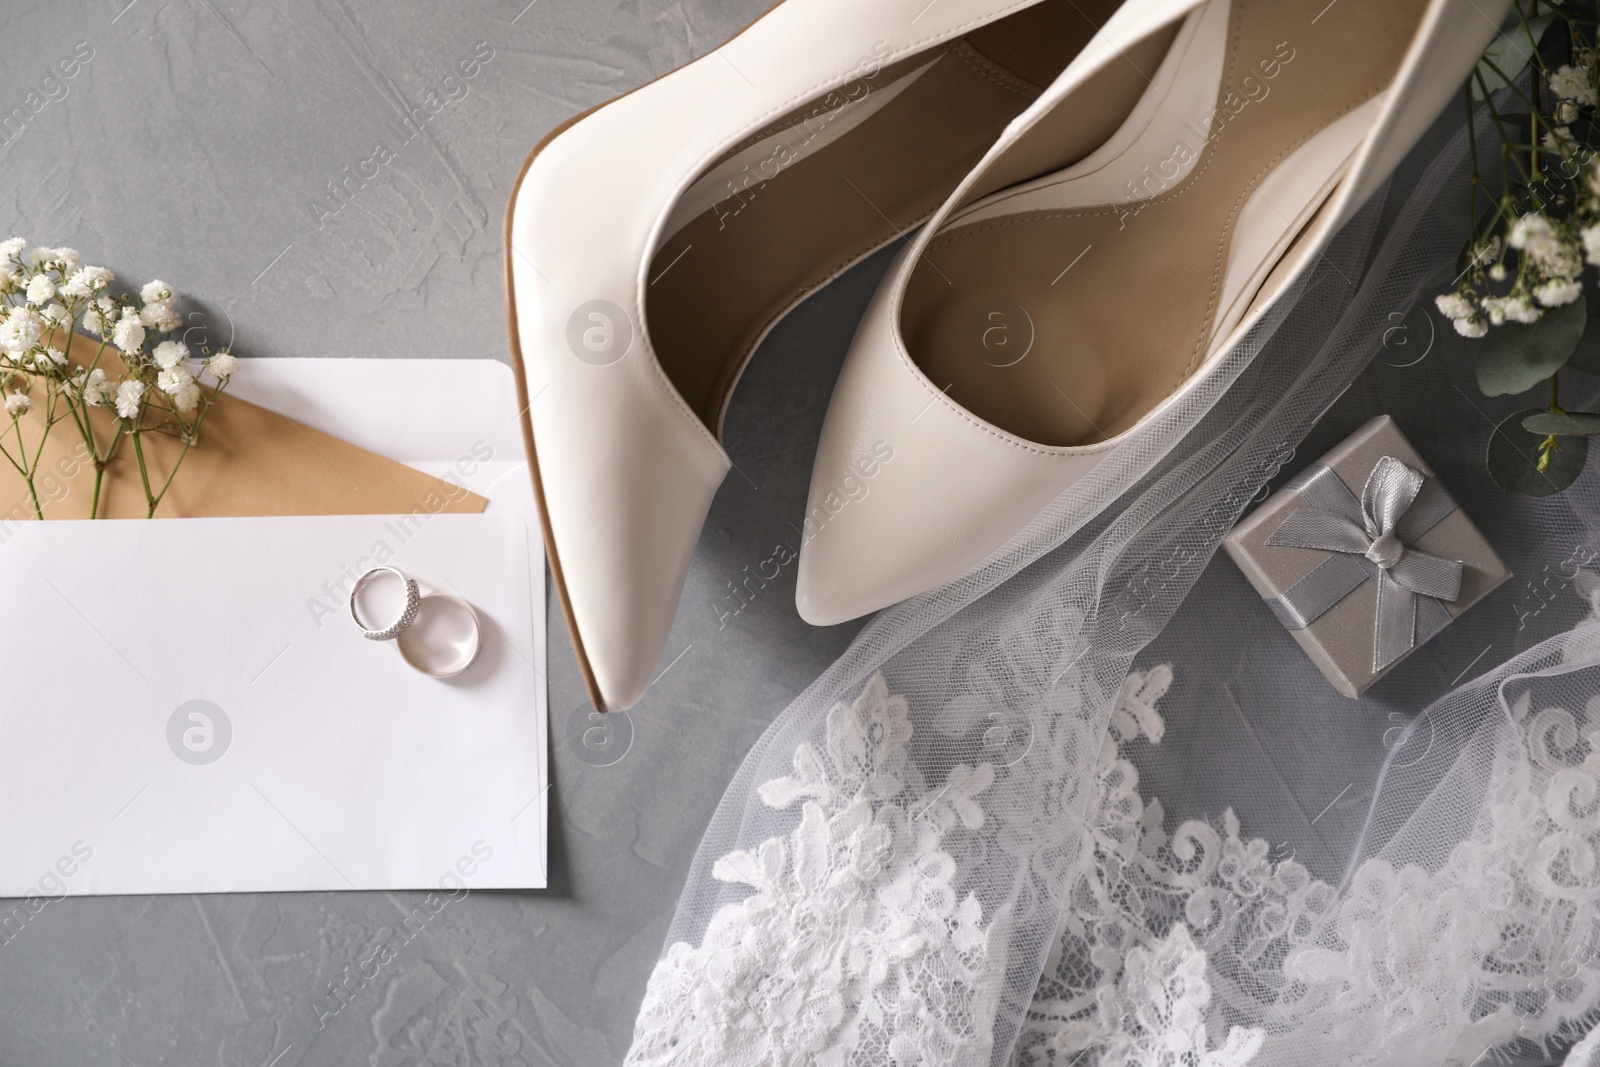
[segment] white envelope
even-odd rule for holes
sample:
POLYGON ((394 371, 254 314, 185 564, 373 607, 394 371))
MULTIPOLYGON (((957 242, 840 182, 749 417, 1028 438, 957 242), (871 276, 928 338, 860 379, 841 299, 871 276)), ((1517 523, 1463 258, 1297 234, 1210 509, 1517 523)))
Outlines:
POLYGON ((0 847, 0 895, 378 889, 543 888, 547 774, 542 564, 508 368, 488 361, 253 360, 240 376, 285 413, 491 497, 488 514, 27 523, 0 547, 0 581, 10 608, 0 615, 0 800, 13 814, 0 847), (393 645, 368 641, 350 624, 342 593, 353 573, 389 555, 427 588, 468 599, 484 621, 481 659, 456 679, 438 680, 411 671, 393 645))

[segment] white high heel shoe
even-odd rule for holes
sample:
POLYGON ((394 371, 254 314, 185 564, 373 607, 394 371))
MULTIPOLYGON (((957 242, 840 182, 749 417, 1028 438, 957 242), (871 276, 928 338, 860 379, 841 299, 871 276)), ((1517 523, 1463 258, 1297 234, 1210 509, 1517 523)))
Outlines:
POLYGON ((931 214, 1011 120, 1048 85, 1116 6, 1115 0, 785 0, 718 50, 557 129, 529 155, 508 205, 505 260, 509 330, 527 446, 551 567, 591 698, 599 709, 627 708, 641 697, 658 667, 699 532, 730 462, 717 439, 728 397, 753 350, 778 319, 813 290, 931 214))
POLYGON ((1201 381, 1379 186, 1460 87, 1510 6, 1502 0, 1130 0, 1040 99, 1021 115, 891 267, 857 332, 831 401, 815 463, 798 571, 797 606, 803 618, 820 625, 839 623, 951 582, 997 551, 1065 490, 1201 381), (1085 153, 1076 126, 1109 81, 1134 76, 1145 94, 1119 130, 1085 153), (867 490, 852 497, 839 489, 858 482, 867 490))

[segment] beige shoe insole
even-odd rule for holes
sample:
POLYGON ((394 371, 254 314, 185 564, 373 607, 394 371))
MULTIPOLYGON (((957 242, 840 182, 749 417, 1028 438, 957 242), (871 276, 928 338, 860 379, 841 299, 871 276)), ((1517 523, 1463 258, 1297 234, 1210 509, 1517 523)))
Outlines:
POLYGON ((1127 430, 1197 370, 1252 294, 1225 298, 1224 280, 1244 276, 1256 290, 1321 201, 1274 210, 1274 173, 1288 158, 1304 172, 1306 153, 1294 153, 1328 130, 1341 150, 1310 162, 1328 172, 1299 175, 1300 187, 1331 189, 1349 155, 1345 149, 1364 129, 1356 111, 1391 84, 1427 5, 1423 0, 1232 0, 1215 115, 1207 135, 1194 137, 1186 171, 1168 186, 1151 185, 1147 176, 1175 166, 1170 155, 1127 158, 1108 164, 1143 183, 1137 200, 994 215, 963 225, 958 220, 932 242, 910 278, 899 321, 909 352, 930 379, 970 412, 1020 437, 1049 446, 1090 445, 1127 430), (1230 253, 1246 248, 1264 262, 1229 263, 1230 253), (1236 241, 1243 214, 1246 239, 1236 241))
MULTIPOLYGON (((652 259, 646 298, 646 327, 659 362, 692 409, 718 435, 727 398, 759 340, 779 317, 846 266, 931 214, 989 148, 1007 123, 1028 105, 1117 8, 1121 0, 1047 0, 957 40, 885 67, 803 106, 737 145, 708 169, 710 189, 692 189, 699 202, 716 201, 668 236, 652 259)), ((1143 85, 1109 106, 1125 114, 1136 102, 1143 85)))

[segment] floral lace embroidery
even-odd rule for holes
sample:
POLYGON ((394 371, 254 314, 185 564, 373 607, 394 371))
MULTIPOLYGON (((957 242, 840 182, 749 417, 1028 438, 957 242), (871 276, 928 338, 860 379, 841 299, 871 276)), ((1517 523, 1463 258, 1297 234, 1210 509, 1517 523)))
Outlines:
MULTIPOLYGON (((1130 674, 1115 701, 1099 756, 1089 814, 1053 946, 1011 1060, 1020 1067, 1233 1067, 1270 1062, 1470 1063, 1492 1048, 1520 1042, 1549 1056, 1584 1033, 1600 1011, 1600 696, 1578 714, 1555 706, 1533 713, 1531 692, 1515 700, 1508 723, 1492 724, 1484 803, 1475 823, 1434 869, 1368 857, 1341 894, 1291 858, 1273 863, 1266 840, 1245 838, 1231 808, 1219 823, 1188 820, 1169 833, 1160 800, 1145 800, 1125 745, 1164 736, 1158 702, 1174 682, 1170 665, 1130 674)), ((930 1065, 987 1063, 1003 973, 1003 934, 971 894, 957 899, 953 850, 970 856, 988 822, 983 796, 996 779, 991 763, 955 764, 937 788, 927 787, 909 754, 913 731, 906 703, 875 675, 856 700, 830 709, 823 746, 798 745, 790 774, 765 782, 757 792, 769 810, 800 812, 794 829, 718 859, 712 876, 750 891, 712 916, 700 945, 674 943, 655 967, 641 1010, 628 1064, 930 1065)))
MULTIPOLYGON (((1184 823, 1171 838, 1163 831, 1164 815, 1159 799, 1146 803, 1138 791, 1138 774, 1121 749, 1142 736, 1158 744, 1166 727, 1156 705, 1172 686, 1173 670, 1166 664, 1130 674, 1116 697, 1100 756, 1090 816, 1053 951, 1023 1027, 1013 1062, 1026 1065, 1138 1065, 1142 1067, 1240 1067, 1253 1059, 1263 1043, 1263 1029, 1231 1026, 1215 1045, 1207 1026, 1218 1027, 1207 1011, 1213 997, 1206 952, 1196 944, 1188 921, 1205 926, 1222 895, 1209 891, 1208 878, 1223 865, 1241 874, 1266 852, 1265 842, 1238 842, 1238 824, 1231 811, 1225 816, 1230 846, 1225 853, 1217 831, 1202 822, 1184 823)), ((1303 913, 1318 905, 1299 893, 1292 919, 1286 911, 1281 922, 1300 926, 1303 913)), ((1297 874, 1289 869, 1283 879, 1286 889, 1297 874)))
POLYGON ((1142 734, 1154 744, 1162 734, 1153 703, 1172 684, 1165 665, 1131 675, 1120 695, 1100 761, 1095 805, 1052 953, 1012 1060, 1018 1065, 1205 1065, 1255 1062, 1474 1063, 1490 1049, 1516 1044, 1547 1058, 1584 1033, 1600 1014, 1600 699, 1590 699, 1582 715, 1555 706, 1533 714, 1531 690, 1514 700, 1509 723, 1489 724, 1492 741, 1482 815, 1433 871, 1411 863, 1396 868, 1381 854, 1363 861, 1342 895, 1291 858, 1273 863, 1266 840, 1241 838, 1238 818, 1228 809, 1219 828, 1202 821, 1183 822, 1169 837, 1159 799, 1145 803, 1122 747, 1142 734), (1259 1022, 1259 1026, 1230 1026, 1219 1047, 1207 1052, 1206 1033, 1216 1037, 1224 1019, 1259 1022))
POLYGON ((799 824, 787 835, 768 838, 756 850, 731 852, 714 863, 713 878, 750 887, 752 894, 717 911, 699 947, 675 943, 655 968, 641 1011, 628 1064, 806 1065, 987 1063, 993 1015, 991 933, 973 896, 958 899, 951 885, 957 864, 941 846, 948 834, 981 828, 986 817, 978 799, 995 779, 991 764, 955 765, 942 785, 928 790, 906 756, 912 733, 905 699, 889 695, 882 676, 874 676, 856 701, 831 708, 823 750, 802 743, 794 754, 792 774, 761 785, 759 798, 773 810, 800 806, 799 824))

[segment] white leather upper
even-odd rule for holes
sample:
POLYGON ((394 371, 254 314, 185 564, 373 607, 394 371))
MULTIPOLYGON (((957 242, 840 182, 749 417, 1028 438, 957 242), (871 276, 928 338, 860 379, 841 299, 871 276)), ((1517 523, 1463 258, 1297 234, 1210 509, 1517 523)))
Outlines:
POLYGON ((865 63, 892 62, 1030 4, 1028 0, 787 0, 722 48, 588 115, 550 141, 530 163, 514 201, 511 219, 511 282, 538 467, 557 558, 583 649, 608 708, 627 708, 640 698, 658 667, 700 530, 730 461, 713 436, 683 401, 656 361, 643 313, 648 266, 675 203, 712 161, 750 134, 811 98, 858 77, 865 63), (593 301, 609 302, 625 317, 632 343, 615 362, 579 358, 567 340, 574 311, 593 301))
MULTIPOLYGON (((1020 530, 1063 489, 1099 463, 1099 452, 1084 450, 1063 455, 998 430, 948 400, 920 371, 910 373, 895 330, 896 290, 884 284, 871 300, 835 389, 816 457, 798 564, 797 607, 802 617, 815 625, 832 625, 884 607, 929 588, 929 575, 963 574, 990 553, 996 533, 1020 530), (884 339, 891 343, 863 343, 863 339, 884 339)), ((911 262, 908 244, 889 271, 892 279, 911 262)))
MULTIPOLYGON (((1129 0, 1041 98, 1023 112, 891 267, 854 339, 828 412, 813 472, 807 519, 826 509, 827 496, 850 472, 850 463, 875 441, 889 442, 895 457, 876 472, 861 500, 852 500, 803 542, 798 570, 797 607, 804 618, 819 625, 838 623, 955 581, 1001 548, 1049 503, 1203 380, 1198 373, 1131 429, 1102 444, 1084 447, 1046 447, 1016 437, 973 415, 941 392, 908 356, 899 329, 900 308, 913 265, 986 170, 1042 116, 1149 32, 1185 17, 1202 0, 1129 0)), ((1393 86, 1369 114, 1369 131, 1351 156, 1348 137, 1333 149, 1351 162, 1312 238, 1314 246, 1212 350, 1223 353, 1251 328, 1379 186, 1455 94, 1509 8, 1509 0, 1434 0, 1393 86)), ((1001 192, 960 214, 1004 211, 1001 192)), ((1151 116, 1136 108, 1129 123, 1148 124, 1151 116)), ((1130 301, 1152 299, 1152 293, 1128 293, 1130 301)), ((1091 156, 1086 169, 1092 173, 1103 161, 1091 156)))

